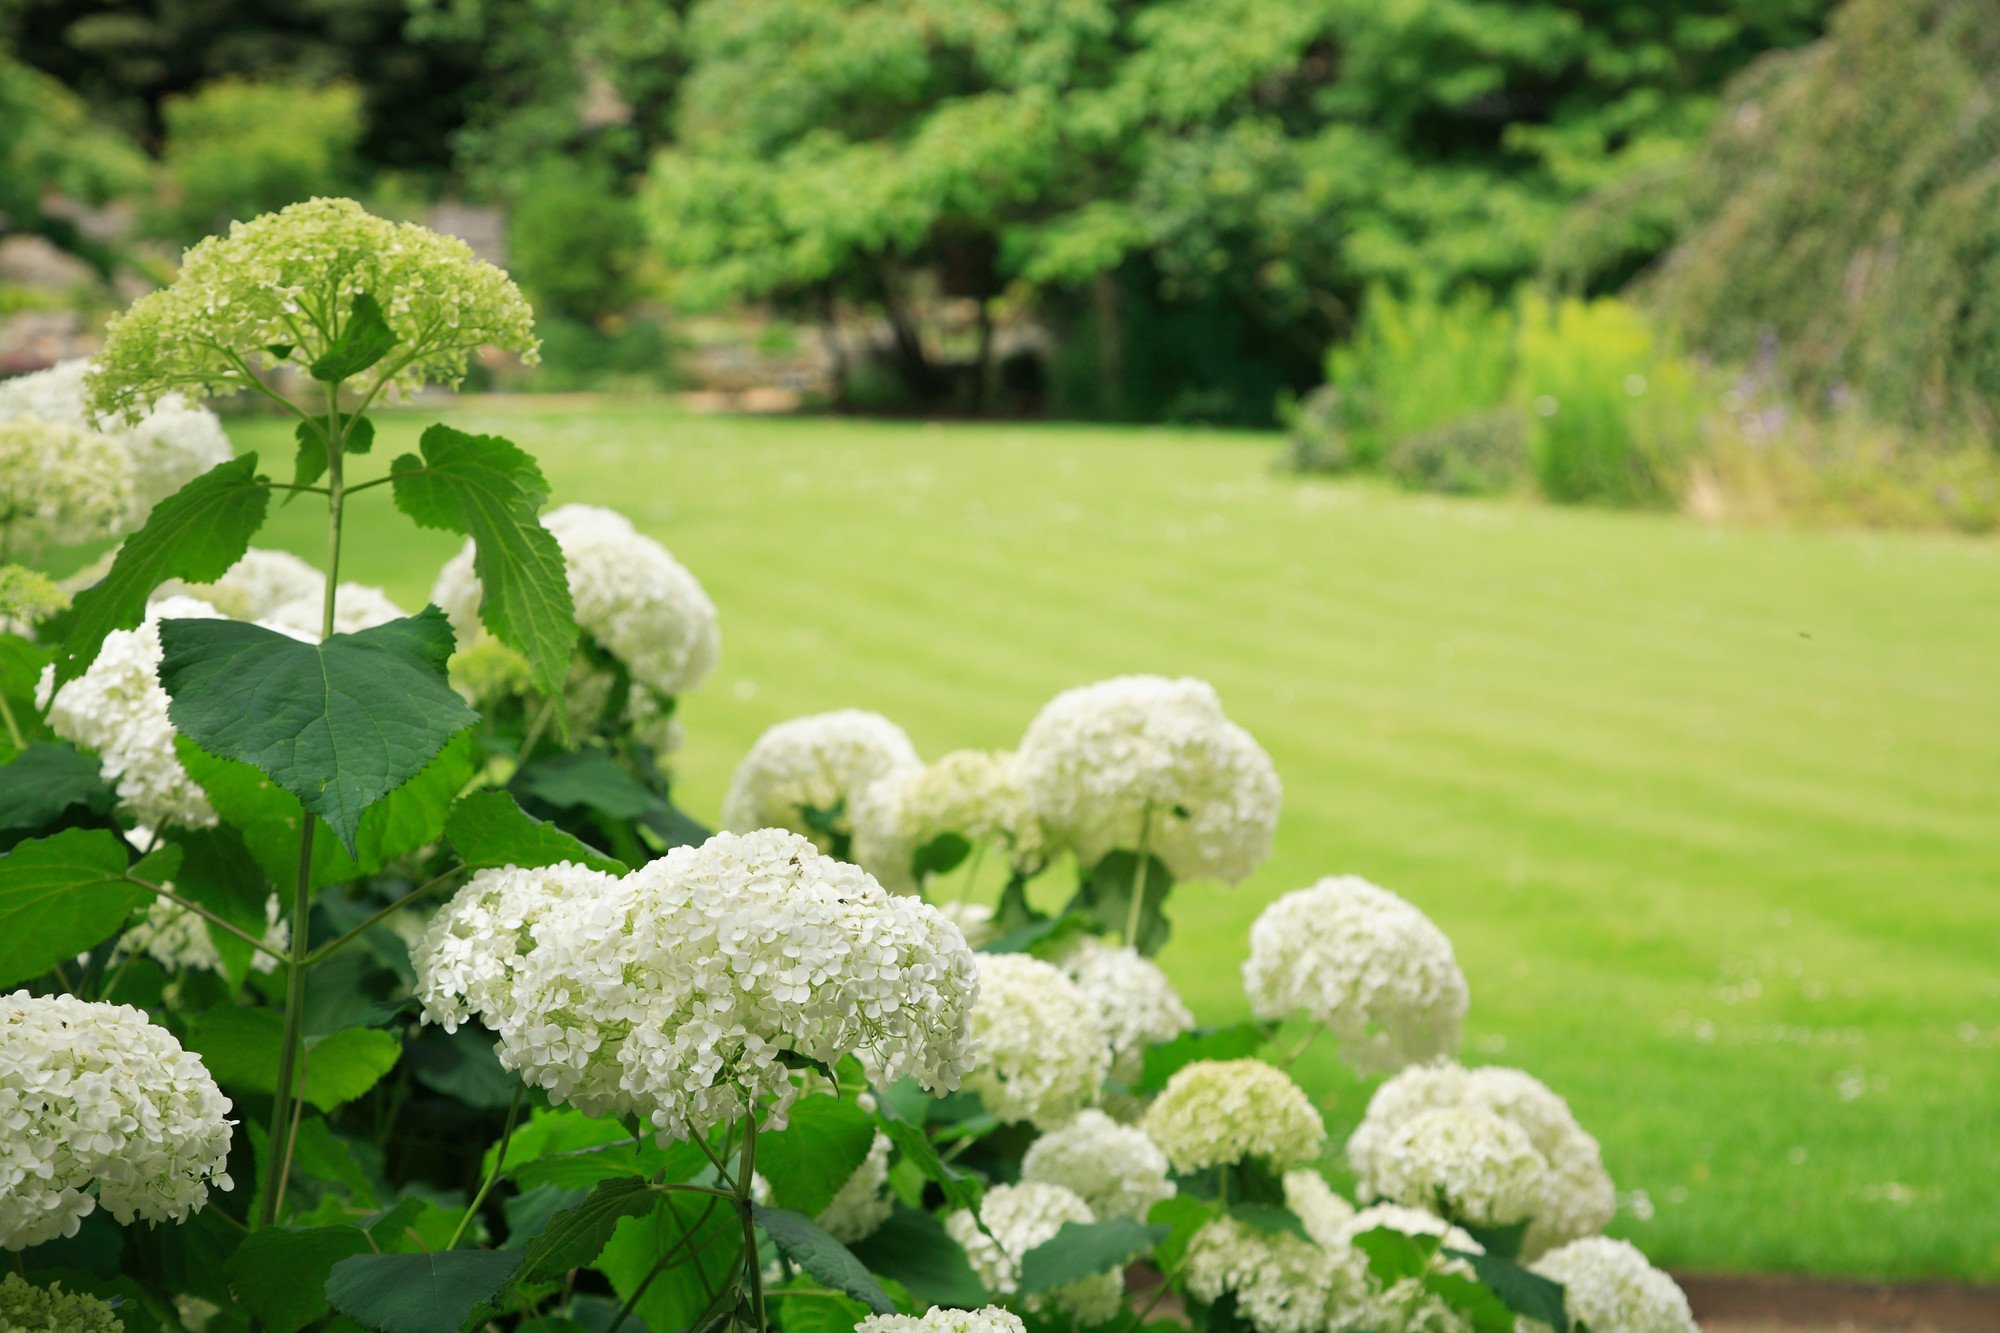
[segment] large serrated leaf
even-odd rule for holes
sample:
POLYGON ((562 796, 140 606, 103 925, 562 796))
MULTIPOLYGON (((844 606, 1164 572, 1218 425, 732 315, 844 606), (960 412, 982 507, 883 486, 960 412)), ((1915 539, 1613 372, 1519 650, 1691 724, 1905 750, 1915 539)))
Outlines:
POLYGON ((1474 1253, 1447 1248, 1444 1254, 1470 1263, 1482 1285, 1512 1311, 1538 1321, 1561 1333, 1571 1327, 1562 1284, 1499 1256, 1474 1253))
POLYGON ((475 869, 510 865, 531 868, 574 862, 614 874, 625 874, 627 866, 599 852, 558 827, 524 813, 512 795, 499 791, 476 791, 455 802, 443 832, 464 865, 475 869))
POLYGON ((753 1217, 782 1253, 810 1275, 865 1304, 877 1315, 895 1314, 895 1306, 876 1279, 853 1253, 805 1214, 794 1210, 754 1205, 753 1217))
POLYGON ((1043 1292, 1111 1270, 1122 1271, 1126 1264, 1172 1234, 1170 1226, 1150 1226, 1128 1217, 1117 1217, 1089 1223, 1064 1222, 1054 1237, 1026 1252, 1022 1259, 1019 1290, 1024 1296, 1043 1292))
POLYGON ((376 1333, 448 1333, 459 1328, 476 1306, 499 1291, 518 1267, 523 1256, 517 1251, 456 1250, 417 1254, 368 1254, 349 1257, 334 1264, 324 1290, 334 1308, 376 1333))
POLYGON ((536 517, 549 495, 548 485, 531 457, 510 442, 496 436, 476 436, 434 424, 420 438, 421 457, 405 454, 393 466, 395 502, 420 526, 455 531, 473 538, 475 570, 482 584, 481 619, 500 640, 524 655, 537 688, 559 702, 578 636, 563 555, 554 537, 536 517))
POLYGON ((103 815, 111 809, 116 796, 102 778, 98 761, 67 743, 42 742, 28 746, 10 761, 0 765, 0 831, 30 831, 45 828, 73 809, 85 814, 103 815))
POLYGON ((792 1107, 785 1130, 759 1134, 756 1167, 770 1186, 774 1202, 813 1217, 823 1210, 867 1157, 875 1132, 874 1118, 852 1102, 825 1095, 803 1098, 792 1107))
POLYGON ((928 1180, 938 1185, 950 1205, 957 1209, 977 1210, 983 1195, 983 1188, 978 1178, 945 1162, 921 1126, 904 1119, 887 1100, 883 1098, 878 1105, 877 1121, 896 1149, 928 1180))
POLYGON ((600 1181, 580 1203, 556 1213, 526 1249, 522 1275, 529 1281, 547 1279, 593 1263, 606 1246, 621 1219, 650 1212, 656 1204, 659 1192, 644 1180, 627 1176, 600 1181))
MULTIPOLYGON (((107 830, 68 830, 45 839, 25 841, 0 858, 0 987, 38 976, 119 931, 135 907, 151 899, 151 892, 127 879, 129 853, 122 840, 107 830)), ((142 871, 167 865, 157 852, 151 863, 141 862, 142 871)))
POLYGON ((360 1228, 347 1226, 283 1227, 267 1226, 247 1236, 224 1266, 230 1285, 244 1309, 261 1320, 267 1333, 296 1333, 328 1310, 325 1282, 333 1267, 342 1259, 371 1252, 370 1239, 360 1228))
POLYGON ((58 687, 81 674, 96 657, 110 631, 137 626, 143 619, 148 599, 163 581, 176 578, 193 583, 213 583, 243 556, 268 511, 269 488, 256 473, 257 456, 253 452, 223 463, 191 481, 154 508, 143 527, 123 544, 103 580, 78 594, 71 610, 61 621, 65 653, 56 663, 55 683, 58 687))
POLYGON ((424 612, 353 634, 338 634, 316 645, 257 626, 224 620, 167 620, 160 625, 163 654, 158 677, 171 699, 169 716, 184 736, 212 754, 254 765, 325 821, 352 856, 361 815, 368 807, 424 770, 452 738, 478 720, 446 681, 445 666, 454 642, 449 623, 435 606, 424 612))
POLYGON ((869 1269, 884 1278, 899 1282, 924 1304, 973 1308, 986 1304, 990 1298, 958 1242, 951 1238, 935 1214, 899 1204, 889 1218, 871 1235, 851 1248, 869 1269))
POLYGON ((667 1331, 694 1328, 739 1267, 743 1253, 741 1220, 732 1202, 689 1194, 664 1194, 652 1214, 622 1220, 594 1267, 604 1274, 621 1300, 636 1301, 636 1313, 650 1329, 667 1331), (655 1274, 658 1257, 677 1246, 684 1246, 684 1259, 655 1274))
MULTIPOLYGON (((222 1006, 199 1016, 188 1029, 184 1045, 201 1056, 217 1082, 235 1091, 268 1094, 276 1092, 284 1025, 281 1016, 274 1009, 222 1006)), ((347 1028, 305 1043, 302 1101, 325 1112, 365 1094, 394 1066, 402 1048, 397 1036, 375 1029, 347 1028)))

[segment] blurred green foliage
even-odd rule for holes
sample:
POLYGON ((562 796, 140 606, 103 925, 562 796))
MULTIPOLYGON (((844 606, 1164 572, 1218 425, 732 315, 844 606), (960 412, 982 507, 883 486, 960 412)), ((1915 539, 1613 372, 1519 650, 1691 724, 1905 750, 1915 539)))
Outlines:
POLYGON ((15 233, 40 235, 108 274, 117 262, 116 252, 46 206, 53 196, 96 204, 143 187, 149 167, 138 147, 114 130, 94 121, 83 101, 55 79, 12 58, 0 46, 0 237, 15 233))
POLYGON ((624 309, 632 300, 644 237, 633 202, 617 190, 609 166, 595 159, 549 156, 521 173, 507 213, 507 247, 510 271, 540 311, 581 320, 596 320, 624 309))
POLYGON ((206 84, 192 94, 166 98, 162 108, 167 132, 161 161, 170 187, 156 214, 155 226, 184 245, 227 229, 228 225, 316 196, 351 193, 359 184, 358 146, 363 132, 361 96, 352 84, 339 83, 318 87, 288 80, 260 82, 229 78, 206 84))

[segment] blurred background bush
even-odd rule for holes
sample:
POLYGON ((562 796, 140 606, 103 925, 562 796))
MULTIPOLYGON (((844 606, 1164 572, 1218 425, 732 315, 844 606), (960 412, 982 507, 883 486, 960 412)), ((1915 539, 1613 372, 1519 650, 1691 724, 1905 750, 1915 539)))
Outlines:
POLYGON ((2000 16, 1991 0, 1513 0, 1160 0, 1138 4, 951 0, 355 0, 164 7, 132 0, 0 0, 0 367, 23 368, 87 346, 103 315, 171 265, 176 248, 244 217, 317 193, 344 193, 457 232, 513 269, 542 312, 546 368, 482 367, 484 384, 536 390, 677 389, 733 406, 1289 426, 1293 464, 1450 492, 1535 491, 1553 500, 1985 529, 1995 523, 2000 335, 2000 16))

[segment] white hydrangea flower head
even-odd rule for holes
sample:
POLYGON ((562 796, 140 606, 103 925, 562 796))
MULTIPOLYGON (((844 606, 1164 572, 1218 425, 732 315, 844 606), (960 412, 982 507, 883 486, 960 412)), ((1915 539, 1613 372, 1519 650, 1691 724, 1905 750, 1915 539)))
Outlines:
POLYGON ((43 370, 0 380, 0 421, 29 418, 87 428, 95 426, 87 405, 86 380, 91 364, 85 357, 62 360, 43 370))
MULTIPOLYGON (((291 603, 304 601, 316 605, 323 599, 325 578, 318 569, 296 555, 280 550, 252 547, 219 578, 210 584, 186 586, 185 592, 208 602, 221 614, 236 620, 253 622, 265 619, 291 603)), ((312 628, 316 634, 319 623, 315 617, 312 628)))
POLYGON ((1147 1112, 1140 1126, 1166 1154, 1176 1171, 1185 1174, 1255 1158, 1281 1170, 1317 1159, 1325 1138, 1324 1122, 1303 1091, 1284 1071, 1255 1058, 1224 1061, 1196 1061, 1175 1072, 1147 1112))
POLYGON ((0 1156, 0 1248, 18 1250, 77 1232, 81 1219, 100 1205, 121 1224, 183 1220, 206 1203, 209 1187, 232 1189, 227 1170, 231 1108, 199 1058, 132 1006, 86 1002, 65 994, 37 998, 24 989, 0 999, 0 1156))
POLYGON ((464 242, 420 226, 377 218, 349 199, 314 199, 232 226, 228 235, 208 238, 187 251, 173 285, 142 298, 113 320, 87 386, 92 412, 133 418, 174 389, 225 396, 250 386, 245 367, 310 366, 351 321, 356 297, 364 293, 376 301, 398 341, 392 357, 363 376, 363 382, 393 370, 392 388, 408 391, 427 383, 459 384, 474 349, 491 344, 536 359, 529 304, 502 271, 478 259, 464 242))
POLYGON ((1172 1039, 1194 1028, 1194 1018, 1161 968, 1129 947, 1113 947, 1091 937, 1063 957, 1061 967, 1093 1004, 1114 1055, 1110 1078, 1128 1085, 1135 1084, 1141 1073, 1146 1047, 1172 1039))
MULTIPOLYGON (((958 1210, 945 1218, 946 1230, 965 1251, 972 1268, 988 1291, 1009 1297, 1019 1290, 1021 1262, 1027 1253, 1055 1237, 1065 1223, 1087 1224, 1097 1220, 1081 1197, 1057 1184, 1026 1180, 1016 1185, 995 1185, 985 1192, 976 1222, 970 1211, 958 1210)), ((1123 1272, 1112 1269, 1025 1299, 1031 1313, 1071 1316, 1087 1326, 1106 1321, 1119 1311, 1123 1295, 1123 1272)))
MULTIPOLYGON (((1686 1295, 1670 1276, 1651 1265, 1640 1251, 1625 1241, 1596 1236, 1572 1241, 1546 1255, 1532 1266, 1534 1271, 1563 1285, 1567 1313, 1593 1333, 1699 1333, 1686 1295)), ((1526 1326, 1539 1331, 1546 1327, 1538 1322, 1526 1326)))
POLYGON ((937 904, 939 912, 959 927, 969 946, 975 950, 983 948, 1001 937, 992 905, 961 900, 953 900, 937 904))
POLYGON ((1465 1068, 1449 1062, 1408 1067, 1377 1089, 1347 1146, 1348 1161, 1364 1184, 1382 1172, 1381 1161, 1396 1128, 1427 1109, 1467 1108, 1496 1114, 1524 1131, 1541 1164, 1531 1223, 1523 1239, 1522 1253, 1530 1259, 1560 1244, 1599 1232, 1610 1220, 1617 1206, 1614 1185, 1604 1167, 1598 1142, 1577 1123, 1564 1100, 1534 1077, 1520 1070, 1501 1067, 1465 1068))
MULTIPOLYGON (((1418 1279, 1406 1279, 1385 1286, 1371 1273, 1365 1253, 1353 1244, 1355 1238, 1384 1227, 1411 1236, 1439 1236, 1443 1248, 1477 1255, 1484 1249, 1466 1232, 1425 1211, 1389 1204, 1359 1210, 1342 1223, 1324 1251, 1330 1262, 1330 1289, 1326 1309, 1326 1327, 1329 1333, 1473 1333, 1471 1321, 1437 1296, 1423 1290, 1418 1279)), ((1476 1275, 1464 1260, 1445 1258, 1438 1268, 1471 1279, 1476 1275)))
POLYGON ((1233 1293, 1239 1313, 1260 1333, 1317 1333, 1325 1327, 1325 1311, 1333 1280, 1332 1267, 1320 1247, 1293 1234, 1264 1231, 1225 1215, 1206 1222, 1190 1241, 1182 1273, 1188 1292, 1209 1304, 1233 1293))
POLYGON ((894 1315, 869 1316, 855 1326, 856 1333, 1026 1333, 1025 1325, 1018 1315, 999 1307, 989 1306, 972 1311, 933 1307, 922 1316, 894 1315))
POLYGON ((1069 1122, 1036 1138, 1022 1159, 1021 1179, 1062 1185, 1080 1197, 1098 1219, 1126 1216, 1143 1222, 1153 1205, 1176 1194, 1165 1155, 1140 1129, 1119 1124, 1101 1110, 1083 1110, 1069 1122))
POLYGON ((1285 1206, 1299 1218, 1307 1233, 1317 1245, 1330 1247, 1341 1243, 1341 1228, 1357 1212, 1350 1202, 1336 1193, 1317 1169, 1306 1167, 1285 1172, 1282 1181, 1285 1206))
POLYGON ((891 1140, 878 1131, 874 1137, 868 1154, 815 1219, 816 1223, 837 1241, 851 1245, 866 1239, 882 1226, 894 1210, 895 1198, 887 1186, 891 1140))
MULTIPOLYGON (((143 910, 143 919, 126 929, 117 940, 110 959, 114 965, 126 957, 145 954, 169 972, 188 970, 222 971, 222 959, 215 946, 207 920, 164 897, 156 896, 143 910)), ((275 893, 266 899, 266 926, 260 941, 266 948, 282 953, 288 948, 290 930, 275 893)), ((276 969, 277 960, 268 953, 252 952, 250 966, 253 971, 268 974, 276 969)), ((171 880, 164 887, 173 889, 171 880)))
POLYGON ((1005 852, 1011 865, 1037 864, 1042 846, 1039 826, 1030 813, 1015 756, 1007 751, 957 750, 926 766, 901 768, 856 794, 852 802, 853 856, 888 888, 911 892, 920 887, 912 868, 917 853, 942 835, 957 834, 975 846, 992 844, 1005 852))
POLYGON ((34 553, 48 546, 74 545, 97 540, 121 531, 133 501, 134 489, 129 462, 113 440, 83 427, 24 417, 0 423, 0 533, 10 551, 34 553))
POLYGON ((1093 1004, 1057 967, 1026 954, 977 954, 980 995, 971 1016, 970 1035, 979 1048, 978 1060, 965 1079, 965 1087, 979 1094, 987 1110, 1002 1122, 1026 1121, 1044 1129, 1060 1125, 1098 1100, 1112 1057, 1093 1004))
MULTIPOLYGON (((343 581, 335 587, 334 634, 355 633, 406 617, 408 613, 391 600, 382 588, 343 581)), ((308 597, 288 600, 257 620, 258 624, 306 642, 319 642, 324 613, 323 591, 308 597)))
POLYGON ((1483 1109, 1460 1106, 1422 1110, 1388 1128, 1371 1159, 1371 1174, 1358 1185, 1362 1195, 1435 1210, 1452 1219, 1478 1226, 1508 1227, 1529 1217, 1540 1196, 1546 1166, 1523 1130, 1506 1119, 1483 1109))
POLYGON ((1451 1054, 1459 1045, 1468 999, 1466 983, 1448 939, 1422 912, 1392 893, 1356 876, 1339 876, 1281 896, 1261 913, 1251 928, 1249 957, 1243 966, 1244 987, 1255 1016, 1269 1021, 1303 1013, 1336 1036, 1344 1060, 1364 1076, 1391 1072, 1406 1065, 1451 1054))
MULTIPOLYGON (((639 533, 626 517, 606 507, 570 503, 543 515, 542 522, 562 548, 577 623, 582 631, 624 665, 635 684, 672 698, 693 690, 706 678, 720 657, 718 611, 699 581, 658 542, 639 533)), ((462 649, 483 634, 477 613, 483 590, 474 567, 475 544, 469 540, 439 574, 431 598, 451 618, 462 649)))
POLYGON ((1248 875, 1269 853, 1281 802, 1281 786, 1271 759, 1249 734, 1226 718, 1213 688, 1200 680, 1128 675, 1064 692, 1047 704, 1030 724, 1017 754, 1030 808, 1039 819, 1052 846, 1070 850, 1088 867, 1114 849, 1136 850, 1142 843, 1179 881, 1211 879, 1234 883, 1248 875))
POLYGON ((0 1278, 0 1333, 123 1333, 124 1325, 110 1305, 97 1297, 82 1292, 64 1292, 60 1281, 53 1281, 45 1288, 32 1285, 18 1274, 11 1272, 0 1278))
POLYGON ((206 828, 217 821, 206 795, 182 766, 174 747, 176 732, 168 716, 169 698, 157 679, 162 653, 158 627, 162 619, 222 619, 209 603, 177 595, 149 604, 146 620, 137 628, 109 633, 99 653, 84 674, 51 693, 53 670, 44 672, 37 698, 55 734, 99 755, 103 778, 116 790, 120 811, 149 828, 206 828))
POLYGON ((835 835, 853 835, 853 807, 863 791, 898 770, 920 765, 915 749, 902 729, 878 713, 849 709, 795 718, 772 726, 759 737, 735 770, 723 804, 722 821, 727 830, 742 832, 760 828, 784 828, 808 836, 822 851, 833 848, 835 835), (829 815, 832 832, 811 827, 804 816, 807 810, 829 815))
POLYGON ((797 1089, 787 1052, 830 1064, 857 1053, 879 1082, 909 1076, 931 1091, 953 1089, 972 1059, 965 1036, 978 985, 973 956, 955 927, 925 903, 889 894, 858 868, 821 855, 804 838, 775 829, 680 848, 621 879, 569 866, 546 871, 481 871, 433 923, 414 959, 426 1018, 450 1027, 474 1014, 497 1033, 500 1060, 551 1096, 589 1114, 644 1115, 669 1143, 755 1111, 767 1128, 782 1128, 797 1089))

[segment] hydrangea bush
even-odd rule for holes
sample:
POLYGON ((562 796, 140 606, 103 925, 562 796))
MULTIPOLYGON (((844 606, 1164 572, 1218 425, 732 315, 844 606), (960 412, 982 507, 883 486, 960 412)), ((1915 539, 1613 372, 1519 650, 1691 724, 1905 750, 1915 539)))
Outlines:
POLYGON ((420 1332, 483 1329, 787 1333, 1516 1333, 1677 1333, 1694 1325, 1674 1283, 1602 1231, 1614 1199, 1597 1147, 1556 1093, 1522 1072, 1454 1064, 1469 992, 1444 932, 1391 890, 1345 875, 1276 898, 1242 942, 1246 1021, 1205 1027, 1157 962, 1175 893, 1221 891, 1250 877, 1270 851, 1282 803, 1275 766, 1205 682, 1131 675, 1056 696, 1007 751, 956 749, 927 762, 892 719, 850 709, 776 723, 742 758, 713 832, 673 800, 680 702, 718 661, 720 615, 695 574, 615 511, 551 500, 536 463, 508 440, 432 425, 392 459, 370 409, 424 383, 453 385, 481 346, 533 357, 530 311, 510 282, 455 241, 321 199, 237 227, 189 252, 178 279, 115 322, 101 359, 0 387, 0 681, 0 1156, 1 1329, 420 1332), (415 612, 339 577, 349 504, 383 503, 465 540, 415 612), (1362 1077, 1387 1076, 1344 1145, 1287 1068, 1317 1033, 1362 1077), (292 416, 298 449, 286 478, 233 451, 198 398, 243 391, 292 416), (325 512, 323 559, 252 545, 276 490, 325 512), (29 565, 47 549, 124 535, 70 598, 29 565), (1358 1187, 1346 1198, 1320 1168, 1344 1156, 1358 1187))

